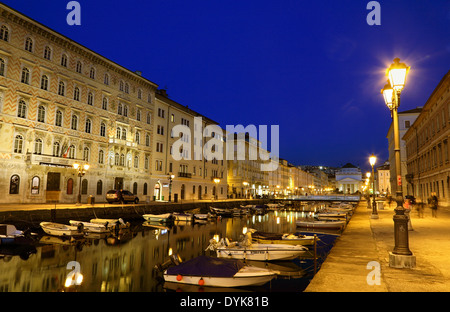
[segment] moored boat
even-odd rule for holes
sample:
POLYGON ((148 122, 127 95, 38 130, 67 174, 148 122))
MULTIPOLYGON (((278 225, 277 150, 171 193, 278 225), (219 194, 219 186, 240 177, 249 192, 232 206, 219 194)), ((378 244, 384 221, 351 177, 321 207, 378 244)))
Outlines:
POLYGON ((146 221, 164 223, 170 223, 174 221, 175 219, 174 215, 171 213, 167 213, 163 214, 144 214, 143 217, 146 221))
POLYGON ((84 230, 82 225, 75 226, 63 224, 52 222, 41 222, 40 225, 44 232, 50 235, 67 237, 84 236, 84 230))
POLYGON ((128 228, 130 227, 130 223, 129 222, 125 223, 122 218, 116 219, 110 219, 96 218, 90 220, 90 223, 99 224, 103 225, 110 230, 114 230, 118 228, 128 228))
POLYGON ((297 220, 296 223, 297 227, 311 228, 318 229, 322 229, 320 228, 327 229, 341 229, 345 227, 346 221, 342 220, 329 221, 311 220, 312 221, 306 220, 297 220))
POLYGON ((98 233, 105 233, 110 231, 107 226, 106 224, 96 223, 88 222, 73 220, 69 220, 69 223, 73 226, 77 226, 81 225, 83 226, 85 231, 87 232, 98 233))
POLYGON ((32 239, 25 237, 25 235, 23 231, 17 230, 17 229, 14 225, 8 224, 0 224, 0 245, 9 245, 24 244, 32 242, 32 239))
POLYGON ((269 269, 256 267, 246 264, 240 260, 234 259, 227 259, 204 256, 200 256, 169 268, 164 273, 164 280, 168 282, 180 283, 204 286, 219 287, 229 287, 258 286, 263 285, 276 277, 277 272, 269 269))
POLYGON ((175 221, 192 221, 193 217, 193 215, 188 213, 178 212, 174 212, 173 215, 175 219, 175 221))
POLYGON ((211 213, 212 213, 219 216, 226 217, 232 217, 233 215, 233 210, 231 209, 222 208, 210 207, 210 209, 211 213))
POLYGON ((297 234, 293 234, 283 233, 285 234, 277 233, 273 233, 261 232, 257 231, 252 234, 252 241, 263 244, 282 244, 299 245, 308 246, 314 244, 314 236, 308 235, 297 234))

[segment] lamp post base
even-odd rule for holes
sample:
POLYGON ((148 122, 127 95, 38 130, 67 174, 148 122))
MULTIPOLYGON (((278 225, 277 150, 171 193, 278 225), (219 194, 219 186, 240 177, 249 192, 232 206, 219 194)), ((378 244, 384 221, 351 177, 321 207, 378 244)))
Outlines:
POLYGON ((379 215, 377 214, 372 214, 371 217, 371 219, 379 219, 379 215))
POLYGON ((405 255, 395 254, 391 252, 389 252, 389 266, 393 268, 415 268, 416 266, 416 257, 413 255, 405 255))

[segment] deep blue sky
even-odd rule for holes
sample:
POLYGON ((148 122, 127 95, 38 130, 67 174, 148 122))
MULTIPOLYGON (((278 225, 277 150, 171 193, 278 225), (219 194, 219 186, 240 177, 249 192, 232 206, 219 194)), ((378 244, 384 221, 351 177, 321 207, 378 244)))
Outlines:
POLYGON ((380 163, 388 158, 386 133, 392 120, 379 92, 386 82, 385 70, 396 56, 412 67, 403 95, 400 111, 422 106, 450 67, 450 1, 439 0, 427 1, 394 0, 381 2, 381 26, 369 26, 366 22, 368 0, 328 0, 322 1, 284 0, 165 0, 127 1, 81 0, 81 26, 69 26, 66 22, 68 0, 8 0, 3 2, 13 8, 133 71, 140 70, 146 78, 167 89, 169 97, 219 122, 221 126, 241 124, 280 125, 280 156, 297 165, 318 165, 341 166, 348 162, 368 169, 368 157, 373 153, 379 157, 380 163))

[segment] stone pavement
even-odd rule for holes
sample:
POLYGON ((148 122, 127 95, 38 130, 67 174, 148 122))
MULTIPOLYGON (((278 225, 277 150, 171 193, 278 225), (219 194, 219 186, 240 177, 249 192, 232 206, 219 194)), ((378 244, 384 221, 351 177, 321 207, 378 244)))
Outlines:
POLYGON ((395 204, 378 211, 379 219, 371 219, 371 209, 367 209, 367 201, 361 201, 347 227, 332 249, 322 266, 305 291, 306 292, 450 292, 450 208, 440 207, 437 212, 437 218, 433 218, 429 208, 424 209, 423 218, 419 218, 416 210, 411 211, 411 220, 412 228, 409 232, 409 248, 416 257, 416 267, 411 269, 398 269, 389 267, 389 253, 394 247, 394 226, 393 219, 395 204), (367 268, 368 262, 375 261, 380 264, 380 285, 369 285, 367 278, 369 273, 374 273, 374 267, 367 268))

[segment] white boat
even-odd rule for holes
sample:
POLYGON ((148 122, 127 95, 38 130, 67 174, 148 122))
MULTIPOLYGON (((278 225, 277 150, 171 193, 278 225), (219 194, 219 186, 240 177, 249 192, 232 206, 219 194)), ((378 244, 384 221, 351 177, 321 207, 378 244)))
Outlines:
POLYGON ((164 271, 164 281, 170 282, 203 286, 220 287, 229 287, 258 286, 263 285, 276 277, 277 271, 264 268, 260 268, 246 264, 240 260, 232 259, 226 259, 204 256, 199 256, 175 266, 171 267, 164 271))
POLYGON ((200 214, 200 213, 198 214, 194 214, 193 216, 194 220, 202 220, 206 221, 211 218, 211 214, 210 213, 204 214, 200 214))
POLYGON ((193 217, 193 215, 188 213, 176 212, 174 212, 173 215, 175 217, 175 221, 192 221, 193 217))
POLYGON ((233 215, 233 210, 231 209, 222 208, 210 207, 211 212, 216 215, 224 217, 232 217, 233 215))
POLYGON ((32 240, 26 238, 23 231, 17 230, 17 229, 14 225, 8 224, 0 224, 0 245, 8 245, 25 243, 33 241, 32 240))
POLYGON ((218 243, 214 239, 210 240, 210 244, 205 250, 215 250, 218 257, 261 261, 289 260, 294 259, 308 251, 307 247, 301 245, 279 244, 269 244, 253 243, 252 240, 251 231, 247 231, 244 240, 241 242, 234 242, 230 243, 227 239, 221 239, 218 243))
POLYGON ((84 229, 86 232, 97 233, 103 233, 110 232, 110 230, 107 226, 106 224, 96 223, 73 220, 70 220, 69 223, 73 226, 83 225, 84 229))
POLYGON ((90 220, 90 223, 99 224, 103 225, 110 230, 113 230, 117 228, 117 227, 122 228, 126 228, 130 227, 130 223, 129 222, 125 223, 122 218, 116 219, 110 219, 96 218, 90 220))
POLYGON ((144 214, 143 217, 146 221, 154 222, 167 223, 173 222, 175 219, 175 218, 172 213, 167 213, 163 214, 144 214))
POLYGON ((253 232, 252 237, 253 241, 258 243, 265 244, 280 244, 301 245, 306 246, 314 244, 314 236, 309 235, 293 234, 283 233, 285 234, 274 233, 260 232, 258 231, 254 233, 253 232))
POLYGON ((318 221, 314 220, 310 221, 306 220, 297 220, 295 224, 299 227, 310 228, 319 229, 323 228, 330 229, 341 229, 345 227, 346 221, 342 220, 328 221, 318 221))
POLYGON ((85 232, 84 234, 83 225, 75 226, 63 224, 51 222, 41 222, 40 225, 44 231, 46 233, 50 235, 59 236, 69 237, 74 236, 84 236, 85 232))
POLYGON ((319 220, 332 219, 347 219, 348 213, 344 212, 323 212, 316 214, 316 216, 319 220))

